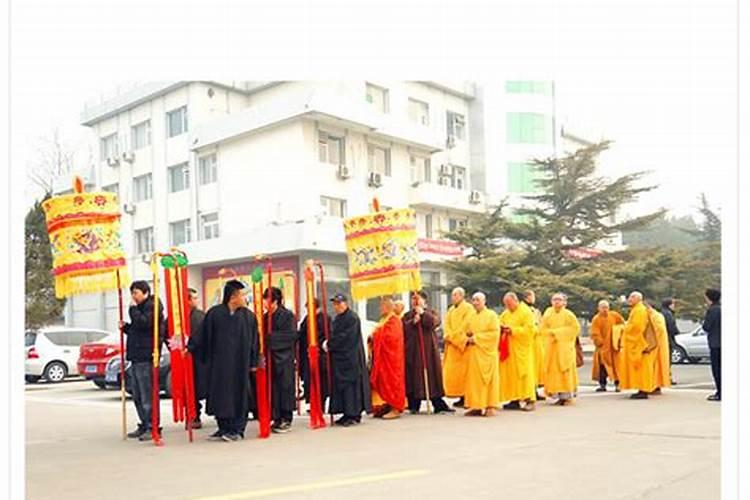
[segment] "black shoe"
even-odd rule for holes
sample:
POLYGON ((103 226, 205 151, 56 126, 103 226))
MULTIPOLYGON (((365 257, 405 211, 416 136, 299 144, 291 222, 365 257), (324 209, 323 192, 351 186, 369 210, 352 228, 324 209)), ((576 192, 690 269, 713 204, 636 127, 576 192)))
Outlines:
POLYGON ((138 438, 146 432, 147 430, 146 428, 139 426, 137 429, 127 434, 127 437, 130 438, 134 439, 138 438))
POLYGON ((435 409, 434 413, 436 414, 443 413, 455 413, 456 410, 445 405, 446 406, 440 407, 435 409))
POLYGON ((283 422, 281 421, 273 421, 271 425, 271 429, 273 430, 278 428, 283 422))
POLYGON ((192 429, 201 429, 202 427, 202 423, 200 419, 201 418, 196 418, 192 423, 191 425, 192 429))
MULTIPOLYGON (((152 440, 152 433, 151 429, 149 429, 140 436, 138 438, 139 441, 148 441, 152 440)), ((161 438, 161 428, 158 433, 158 438, 161 438)))
POLYGON ((594 391, 597 392, 607 392, 606 386, 600 386, 594 391))
POLYGON ((630 398, 631 399, 648 399, 648 394, 644 392, 640 391, 636 393, 631 395, 630 398))
POLYGON ((221 441, 224 433, 222 430, 218 430, 206 438, 210 441, 221 441))
POLYGON ((361 415, 357 416, 350 419, 356 424, 362 423, 361 422, 361 415))
POLYGON ((715 401, 720 402, 721 400, 721 396, 718 394, 713 394, 707 397, 708 402, 709 401, 715 401))
POLYGON ((221 439, 226 442, 234 442, 238 441, 242 439, 240 435, 238 433, 230 432, 229 433, 222 434, 221 439))
POLYGON ((521 409, 520 402, 518 401, 511 401, 511 402, 504 404, 503 407, 504 410, 519 410, 521 409))
POLYGON ((455 402, 454 402, 452 406, 455 408, 463 408, 464 406, 464 398, 462 397, 455 402))
POLYGON ((536 400, 539 401, 545 401, 546 399, 547 398, 543 395, 537 392, 536 396, 536 400))
POLYGON ((354 420, 353 420, 348 418, 341 423, 339 425, 343 427, 349 427, 357 424, 356 423, 354 420))
POLYGON ((282 421, 276 428, 272 428, 272 432, 277 433, 286 433, 290 432, 291 428, 291 423, 284 421, 282 421))
POLYGON ((336 425, 341 425, 349 419, 349 417, 343 416, 342 416, 333 423, 336 425))

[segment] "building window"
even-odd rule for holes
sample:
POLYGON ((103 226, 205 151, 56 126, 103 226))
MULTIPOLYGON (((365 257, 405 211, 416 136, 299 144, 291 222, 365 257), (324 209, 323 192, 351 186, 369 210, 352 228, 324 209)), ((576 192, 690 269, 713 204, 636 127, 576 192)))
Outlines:
POLYGON ((456 189, 465 190, 467 185, 466 178, 466 170, 464 167, 456 166, 452 166, 451 179, 451 186, 456 189))
POLYGON ((431 182, 432 176, 431 158, 412 155, 410 157, 410 165, 411 179, 412 183, 426 182, 427 183, 431 182))
POLYGON ((413 123, 425 126, 429 126, 430 122, 429 117, 429 105, 425 102, 410 98, 409 97, 408 104, 409 119, 413 123))
POLYGON ((118 156, 119 152, 117 136, 117 133, 114 133, 100 139, 100 160, 105 161, 109 158, 115 158, 118 156))
POLYGON ((201 215, 200 222, 200 227, 201 239, 205 240, 217 238, 219 237, 219 220, 218 213, 212 213, 201 215))
POLYGON ((318 149, 319 153, 319 161, 323 163, 329 163, 335 165, 340 165, 345 164, 345 142, 344 138, 331 135, 323 131, 319 131, 318 149))
POLYGON ((545 81, 506 81, 505 85, 506 93, 521 94, 529 94, 552 95, 553 91, 553 82, 545 81))
POLYGON ((468 222, 464 219, 460 219, 450 218, 448 220, 449 231, 453 232, 460 228, 462 228, 466 227, 467 223, 468 222))
POLYGON ((152 189, 152 174, 148 174, 142 175, 134 178, 133 182, 134 202, 139 202, 151 200, 153 196, 152 189))
POLYGON ((199 166, 199 181, 200 185, 205 185, 217 182, 217 161, 216 154, 213 154, 199 158, 198 162, 199 166))
POLYGON ((519 143, 546 144, 552 142, 552 119, 547 115, 536 113, 518 113, 512 112, 506 114, 506 139, 508 143, 519 143))
POLYGON ((508 178, 507 191, 511 193, 531 193, 538 192, 539 188, 536 183, 538 176, 537 172, 532 164, 521 162, 509 162, 507 165, 507 172, 508 178))
POLYGON ((323 196, 321 196, 320 199, 321 206, 323 210, 323 214, 329 216, 342 218, 346 217, 346 200, 323 196))
POLYGON ((456 139, 463 140, 465 139, 465 119, 464 115, 450 111, 447 111, 446 115, 447 121, 447 133, 448 137, 452 137, 456 139))
POLYGON ((384 176, 391 176, 390 149, 372 145, 368 145, 368 171, 371 173, 379 173, 384 176))
POLYGON ((119 197, 119 185, 118 183, 114 183, 106 186, 102 186, 102 191, 113 193, 119 197))
POLYGON ((187 162, 177 165, 168 168, 168 188, 170 193, 178 192, 189 189, 190 184, 189 166, 187 162))
POLYGON ((135 150, 151 145, 151 134, 150 119, 145 121, 131 127, 131 139, 132 149, 135 150))
POLYGON ((188 131, 187 107, 183 106, 167 113, 166 118, 167 138, 180 135, 188 131))
POLYGON ((154 251, 153 227, 146 228, 135 230, 135 243, 136 253, 149 253, 154 251))
POLYGON ((189 243, 191 240, 191 236, 190 219, 183 220, 170 223, 170 246, 178 246, 185 243, 189 243))
POLYGON ((389 113, 389 95, 387 89, 367 83, 366 86, 366 101, 377 111, 381 113, 389 113))

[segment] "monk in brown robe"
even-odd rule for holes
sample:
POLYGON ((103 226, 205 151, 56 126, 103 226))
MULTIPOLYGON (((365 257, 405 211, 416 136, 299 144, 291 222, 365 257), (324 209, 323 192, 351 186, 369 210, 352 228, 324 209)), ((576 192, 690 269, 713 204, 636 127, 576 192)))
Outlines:
POLYGON ((608 378, 615 383, 615 392, 619 392, 619 378, 617 374, 615 358, 617 349, 613 342, 612 332, 614 326, 624 324, 625 320, 618 312, 610 310, 609 302, 603 300, 598 303, 598 313, 592 318, 591 327, 591 338, 595 346, 595 350, 592 367, 592 380, 598 381, 599 385, 595 392, 605 392, 608 378))

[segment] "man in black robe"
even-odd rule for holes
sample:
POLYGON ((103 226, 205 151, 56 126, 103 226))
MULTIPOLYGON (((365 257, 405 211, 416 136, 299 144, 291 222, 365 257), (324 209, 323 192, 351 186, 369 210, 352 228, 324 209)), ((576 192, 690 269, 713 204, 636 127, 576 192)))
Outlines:
MULTIPOLYGON (((195 418, 192 424, 192 429, 199 429, 202 427, 201 416, 202 407, 201 400, 205 400, 207 396, 207 365, 194 355, 193 360, 193 378, 195 397, 195 418)), ((196 336, 200 332, 205 314, 199 307, 199 298, 197 290, 190 288, 188 290, 188 298, 190 310, 190 337, 196 336)))
POLYGON ((344 415, 335 422, 346 427, 360 423, 362 411, 369 412, 371 400, 368 372, 360 320, 358 316, 348 307, 347 298, 342 294, 337 294, 331 299, 336 315, 333 322, 330 340, 324 345, 331 358, 331 367, 333 375, 333 390, 331 394, 331 413, 344 415))
POLYGON ((257 322, 254 316, 246 306, 246 302, 242 292, 244 285, 236 280, 230 280, 225 284, 222 303, 213 307, 206 313, 200 333, 190 338, 188 348, 199 360, 208 366, 206 414, 215 416, 219 430, 208 438, 213 440, 236 441, 243 438, 246 425, 249 406, 249 394, 250 372, 257 368, 259 351, 257 322))
MULTIPOLYGON (((328 379, 326 359, 326 353, 323 351, 322 346, 325 339, 325 325, 328 324, 330 335, 330 318, 325 312, 321 310, 319 300, 315 297, 314 302, 317 313, 316 318, 317 340, 319 355, 319 368, 321 387, 321 405, 325 409, 325 403, 328 396, 328 379)), ((303 395, 305 402, 309 404, 310 400, 310 374, 308 352, 308 334, 307 329, 308 325, 309 312, 302 321, 299 330, 299 364, 300 376, 303 386, 303 395)))
POLYGON ((426 307, 427 296, 425 292, 412 293, 411 300, 411 309, 402 317, 403 324, 405 347, 405 366, 406 392, 409 409, 412 414, 419 413, 421 401, 427 399, 425 384, 423 356, 426 360, 429 397, 435 413, 456 411, 447 405, 443 399, 444 395, 442 376, 442 368, 437 336, 435 330, 440 324, 440 318, 436 312, 426 307), (424 354, 421 352, 424 345, 424 354), (420 342, 420 331, 422 338, 420 342))
POLYGON ((268 328, 269 318, 268 310, 264 315, 264 330, 266 337, 266 342, 271 358, 271 385, 272 433, 285 433, 290 431, 294 410, 296 405, 295 370, 295 346, 297 339, 296 319, 293 313, 284 307, 282 290, 276 287, 264 290, 264 299, 271 297, 271 329, 268 328))

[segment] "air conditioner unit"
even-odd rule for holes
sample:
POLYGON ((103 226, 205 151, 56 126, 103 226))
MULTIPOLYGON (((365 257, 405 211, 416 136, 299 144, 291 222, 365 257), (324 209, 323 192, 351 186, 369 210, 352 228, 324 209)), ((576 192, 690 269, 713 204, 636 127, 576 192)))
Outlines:
POLYGON ((371 187, 381 187, 382 185, 382 177, 380 173, 375 172, 371 172, 369 175, 368 180, 368 185, 371 187))
POLYGON ((106 161, 108 166, 113 168, 119 166, 120 163, 119 158, 115 157, 108 157, 106 161))
POLYGON ((347 179, 351 177, 351 173, 347 165, 339 165, 337 171, 337 177, 342 180, 347 179))
POLYGON ((481 201, 481 193, 478 191, 474 190, 470 192, 469 202, 472 204, 479 204, 481 201))
POLYGON ((439 175, 442 177, 446 177, 451 175, 451 170, 449 166, 447 165, 440 165, 439 170, 439 175))
POLYGON ((438 180, 438 184, 442 186, 449 186, 450 184, 450 179, 446 177, 442 177, 438 180))
POLYGON ((129 163, 133 163, 135 158, 134 152, 130 151, 123 153, 123 160, 129 163))
POLYGON ((448 135, 447 138, 446 142, 446 146, 449 148, 451 148, 455 147, 456 140, 454 135, 448 135))
POLYGON ((123 211, 128 214, 134 214, 136 210, 136 205, 132 203, 127 203, 127 202, 123 204, 123 211))

